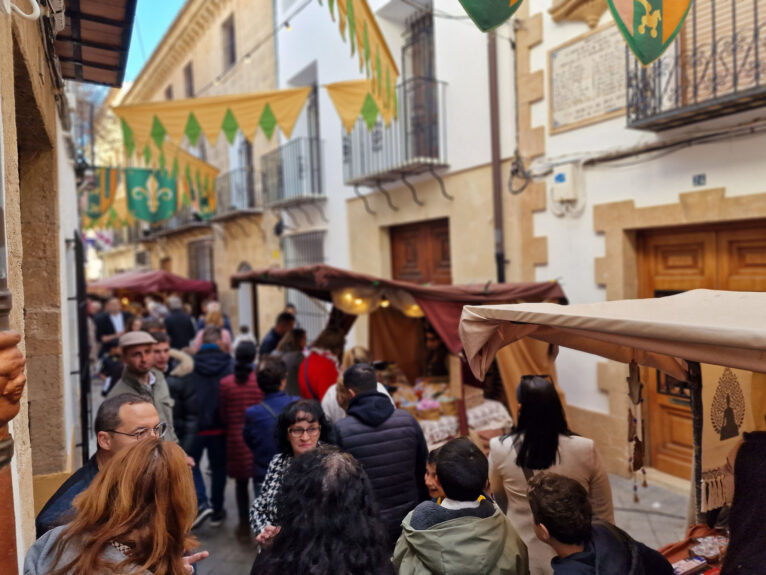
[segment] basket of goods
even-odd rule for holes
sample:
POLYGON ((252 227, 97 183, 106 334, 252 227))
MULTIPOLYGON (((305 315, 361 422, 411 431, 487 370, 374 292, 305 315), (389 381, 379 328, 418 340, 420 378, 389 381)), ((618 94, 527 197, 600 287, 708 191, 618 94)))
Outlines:
POLYGON ((702 573, 708 569, 708 563, 704 558, 698 557, 692 557, 687 559, 683 559, 672 564, 674 575, 692 575, 702 573))
POLYGON ((440 403, 436 400, 427 398, 422 400, 417 404, 417 408, 420 418, 426 420, 438 420, 440 417, 440 403))
POLYGON ((404 400, 399 405, 400 408, 409 412, 413 417, 417 418, 419 417, 417 404, 416 403, 404 400))
POLYGON ((483 403, 484 403, 484 393, 483 389, 475 387, 468 385, 464 386, 464 398, 466 409, 471 409, 477 407, 483 403))
POLYGON ((440 407, 441 414, 447 416, 454 416, 458 415, 458 406, 456 398, 448 394, 443 394, 439 396, 438 400, 440 407))

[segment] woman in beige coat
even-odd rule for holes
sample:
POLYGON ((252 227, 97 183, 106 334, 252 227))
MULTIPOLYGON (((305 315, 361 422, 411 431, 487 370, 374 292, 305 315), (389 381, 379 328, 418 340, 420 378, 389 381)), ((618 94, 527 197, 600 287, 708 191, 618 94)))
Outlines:
POLYGON ((576 435, 569 430, 561 401, 551 380, 545 376, 523 376, 517 390, 519 405, 518 422, 510 434, 490 441, 489 465, 491 489, 500 507, 507 510, 508 517, 527 547, 531 575, 552 575, 551 559, 555 556, 552 549, 535 537, 532 516, 527 497, 528 481, 537 471, 546 470, 575 479, 588 491, 595 519, 614 523, 614 517, 611 490, 607 474, 592 440, 576 435))

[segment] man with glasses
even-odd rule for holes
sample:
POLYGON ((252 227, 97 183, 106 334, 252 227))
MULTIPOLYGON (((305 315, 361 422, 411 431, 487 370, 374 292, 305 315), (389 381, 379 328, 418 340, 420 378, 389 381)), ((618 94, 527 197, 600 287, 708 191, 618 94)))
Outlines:
POLYGON ((68 478, 65 482, 47 502, 36 518, 36 529, 38 538, 51 529, 71 520, 73 511, 72 504, 74 498, 89 486, 100 469, 118 452, 142 439, 164 437, 168 428, 167 422, 161 421, 158 413, 149 399, 133 394, 122 394, 108 399, 101 404, 96 415, 94 426, 97 442, 97 451, 81 468, 68 478))
POLYGON ((108 397, 114 397, 126 393, 138 395, 147 399, 153 404, 161 420, 167 424, 166 440, 178 442, 173 425, 173 403, 167 383, 162 372, 154 368, 155 361, 154 354, 154 346, 157 342, 149 333, 141 331, 125 333, 119 340, 124 368, 122 376, 118 382, 110 389, 108 397))

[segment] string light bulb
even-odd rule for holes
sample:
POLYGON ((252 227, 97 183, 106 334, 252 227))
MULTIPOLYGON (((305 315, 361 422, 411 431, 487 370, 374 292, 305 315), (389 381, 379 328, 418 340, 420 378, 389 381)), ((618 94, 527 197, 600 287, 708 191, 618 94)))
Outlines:
POLYGON ((284 26, 287 31, 291 31, 292 29, 291 25, 289 21, 290 20, 286 20, 284 24, 284 26))

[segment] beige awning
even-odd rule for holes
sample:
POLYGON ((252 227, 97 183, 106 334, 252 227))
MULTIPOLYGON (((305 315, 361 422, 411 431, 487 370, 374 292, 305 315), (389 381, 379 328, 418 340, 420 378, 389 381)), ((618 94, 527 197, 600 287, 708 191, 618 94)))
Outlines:
POLYGON ((471 369, 479 379, 483 379, 498 350, 524 336, 627 363, 633 359, 642 365, 656 368, 678 379, 687 379, 685 360, 738 368, 756 372, 766 372, 766 293, 696 290, 664 298, 616 301, 566 306, 548 303, 464 307, 460 327, 460 334, 471 369))

